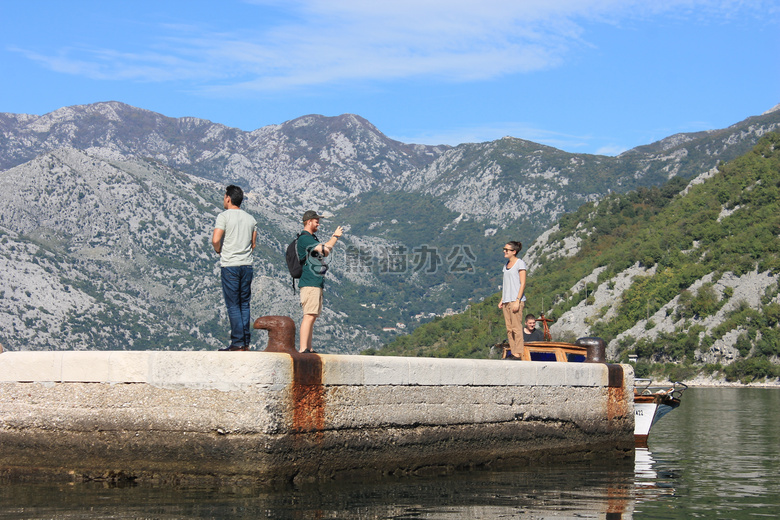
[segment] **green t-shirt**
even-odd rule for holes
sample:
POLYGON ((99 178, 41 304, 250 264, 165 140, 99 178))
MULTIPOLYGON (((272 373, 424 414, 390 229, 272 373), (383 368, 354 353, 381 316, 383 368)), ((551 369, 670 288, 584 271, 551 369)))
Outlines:
POLYGON ((320 274, 323 263, 321 257, 314 257, 308 253, 320 244, 317 237, 304 230, 298 239, 297 246, 297 252, 303 268, 301 277, 298 286, 301 287, 315 287, 324 288, 324 276, 320 274))

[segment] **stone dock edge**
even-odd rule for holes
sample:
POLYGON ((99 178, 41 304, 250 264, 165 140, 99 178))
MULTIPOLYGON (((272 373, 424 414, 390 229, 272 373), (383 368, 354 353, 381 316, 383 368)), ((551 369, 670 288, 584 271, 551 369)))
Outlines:
POLYGON ((448 473, 460 469, 570 460, 613 460, 633 457, 633 371, 630 365, 304 354, 261 352, 77 351, 18 352, 0 352, 0 475, 8 478, 174 482, 243 482, 272 484, 403 475, 448 473))

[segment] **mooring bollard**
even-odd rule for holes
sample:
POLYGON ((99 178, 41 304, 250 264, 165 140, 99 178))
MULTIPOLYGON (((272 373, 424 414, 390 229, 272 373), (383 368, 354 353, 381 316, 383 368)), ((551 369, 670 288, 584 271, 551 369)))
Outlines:
POLYGON ((254 323, 254 329, 268 330, 269 338, 266 352, 279 352, 291 354, 299 354, 295 348, 295 339, 296 327, 295 323, 290 317, 284 316, 264 316, 256 319, 254 323))
POLYGON ((586 347, 586 363, 606 363, 606 345, 603 339, 596 337, 586 337, 577 339, 575 345, 586 347))

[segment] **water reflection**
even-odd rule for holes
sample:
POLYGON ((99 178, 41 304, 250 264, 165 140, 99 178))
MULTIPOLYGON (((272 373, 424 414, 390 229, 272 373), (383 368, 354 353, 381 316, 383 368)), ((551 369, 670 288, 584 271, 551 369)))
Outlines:
POLYGON ((657 474, 654 467, 655 461, 652 456, 652 453, 646 448, 635 448, 635 467, 634 471, 636 480, 638 486, 649 485, 654 484, 657 474))
POLYGON ((675 495, 675 479, 680 478, 680 472, 668 467, 659 467, 655 460, 651 451, 647 448, 635 448, 635 464, 634 475, 635 495, 637 503, 640 503, 665 497, 671 497, 675 495))
POLYGON ((647 448, 637 450, 635 460, 611 465, 588 463, 477 471, 436 478, 409 478, 357 484, 337 483, 271 492, 251 487, 179 488, 145 486, 109 487, 97 483, 73 485, 29 484, 0 480, 0 519, 93 519, 97 518, 170 519, 194 518, 365 519, 603 519, 780 518, 780 390, 750 389, 691 389, 686 392, 682 405, 655 426, 647 448))
POLYGON ((572 464, 501 471, 478 471, 441 478, 416 478, 357 485, 334 484, 276 492, 271 492, 245 487, 229 487, 209 489, 175 489, 141 486, 112 488, 96 484, 62 485, 5 485, 0 492, 3 506, 0 518, 160 518, 248 518, 443 519, 498 518, 559 519, 631 519, 635 502, 657 499, 673 492, 673 488, 659 484, 658 472, 649 450, 644 450, 634 466, 630 462, 608 466, 589 464, 572 464))
POLYGON ((716 518, 739 519, 780 517, 780 388, 694 388, 687 391, 680 408, 658 423, 654 429, 650 447, 656 460, 655 466, 676 475, 674 509, 666 512, 650 504, 644 507, 637 507, 637 518, 716 518))

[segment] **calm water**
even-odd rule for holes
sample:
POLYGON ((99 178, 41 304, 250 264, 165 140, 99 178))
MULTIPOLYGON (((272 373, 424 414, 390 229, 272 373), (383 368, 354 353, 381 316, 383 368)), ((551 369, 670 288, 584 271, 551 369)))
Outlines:
POLYGON ((780 517, 780 389, 690 389, 685 393, 681 407, 664 418, 652 432, 648 450, 637 450, 636 462, 608 467, 580 464, 465 473, 450 477, 396 480, 360 485, 333 485, 271 493, 249 488, 177 489, 137 486, 111 489, 97 485, 35 485, 0 482, 0 519, 73 519, 80 518, 153 519, 201 518, 378 519, 514 519, 684 519, 699 518, 754 519, 780 517))

